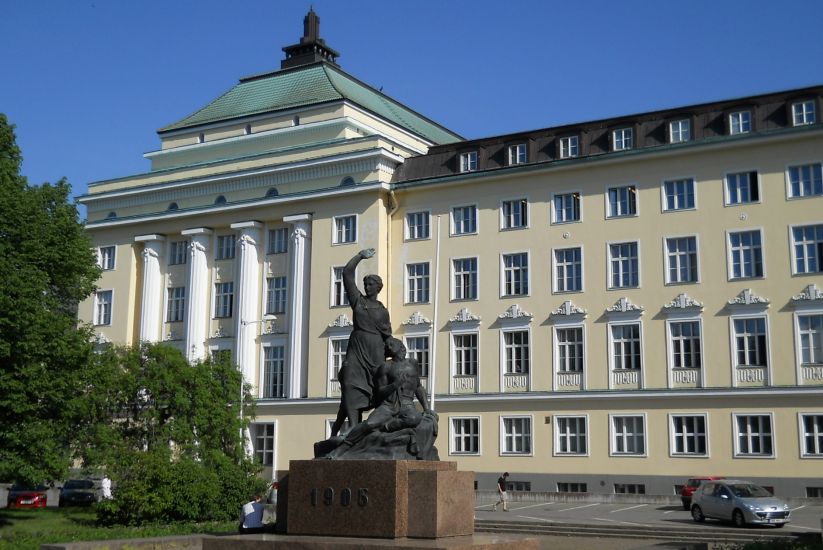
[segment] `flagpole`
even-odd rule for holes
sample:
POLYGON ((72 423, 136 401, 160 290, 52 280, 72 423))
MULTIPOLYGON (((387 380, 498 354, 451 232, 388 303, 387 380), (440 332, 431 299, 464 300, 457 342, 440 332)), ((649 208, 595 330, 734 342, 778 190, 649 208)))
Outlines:
POLYGON ((429 403, 431 410, 435 410, 435 389, 437 346, 437 332, 438 322, 440 271, 440 255, 441 215, 436 215, 436 242, 435 263, 433 304, 434 308, 432 324, 430 359, 429 363, 429 403))

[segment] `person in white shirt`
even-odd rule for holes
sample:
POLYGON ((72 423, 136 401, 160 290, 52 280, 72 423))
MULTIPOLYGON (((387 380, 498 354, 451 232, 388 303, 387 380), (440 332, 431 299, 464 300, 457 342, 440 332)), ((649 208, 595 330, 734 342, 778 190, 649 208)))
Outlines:
POLYGON ((102 498, 107 500, 112 499, 111 479, 105 474, 101 481, 101 488, 102 498))
POLYGON ((242 506, 240 517, 240 524, 239 531, 242 533, 260 533, 264 531, 263 522, 263 514, 265 506, 262 502, 262 497, 259 495, 254 495, 253 500, 242 506))

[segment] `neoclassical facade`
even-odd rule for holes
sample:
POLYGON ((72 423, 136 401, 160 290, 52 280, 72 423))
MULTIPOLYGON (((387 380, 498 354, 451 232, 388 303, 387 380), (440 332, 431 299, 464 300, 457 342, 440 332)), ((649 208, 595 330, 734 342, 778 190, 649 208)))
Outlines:
POLYGON ((288 468, 288 460, 309 457, 314 442, 325 437, 340 398, 336 375, 345 352, 351 314, 342 288, 342 267, 360 248, 376 248, 376 256, 360 265, 359 277, 374 271, 387 282, 380 297, 391 313, 394 330, 421 364, 425 382, 440 417, 439 453, 477 474, 479 489, 491 489, 500 472, 509 471, 515 489, 538 491, 669 494, 690 475, 707 474, 753 478, 788 496, 821 496, 823 455, 823 162, 822 86, 469 141, 355 79, 338 66, 336 53, 319 37, 319 18, 310 11, 299 44, 286 47, 281 70, 243 78, 235 87, 193 114, 160 130, 161 149, 144 155, 152 162, 150 172, 91 184, 82 200, 103 272, 96 294, 80 305, 80 318, 94 324, 100 342, 166 341, 195 361, 215 353, 231 353, 259 400, 250 436, 251 449, 274 478, 288 468))

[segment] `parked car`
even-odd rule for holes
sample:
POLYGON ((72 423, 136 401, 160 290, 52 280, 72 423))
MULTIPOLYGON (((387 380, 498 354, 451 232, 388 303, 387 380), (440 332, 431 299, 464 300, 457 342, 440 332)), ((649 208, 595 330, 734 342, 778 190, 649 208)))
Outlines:
POLYGON ((43 484, 34 486, 25 484, 13 484, 8 493, 7 505, 10 509, 14 507, 21 508, 43 508, 47 506, 47 493, 48 488, 43 484))
POLYGON ((704 481, 711 480, 719 480, 725 478, 721 476, 697 476, 695 477, 689 478, 685 485, 682 486, 680 493, 683 509, 687 511, 691 509, 692 496, 694 492, 704 481))
POLYGON ((748 524, 767 524, 781 527, 790 521, 791 511, 788 504, 772 495, 767 489, 748 481, 736 480, 717 480, 703 482, 692 495, 691 515, 695 522, 703 522, 708 517, 733 522, 735 526, 742 527, 748 524))
POLYGON ((97 502, 97 493, 92 480, 84 479, 72 479, 65 482, 60 490, 59 499, 59 507, 68 506, 72 505, 87 506, 97 502))

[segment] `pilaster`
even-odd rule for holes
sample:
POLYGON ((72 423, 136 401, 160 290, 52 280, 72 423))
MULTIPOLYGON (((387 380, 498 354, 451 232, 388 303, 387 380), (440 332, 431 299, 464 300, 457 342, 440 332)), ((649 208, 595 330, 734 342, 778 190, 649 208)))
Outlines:
POLYGON ((156 342, 161 340, 162 310, 163 297, 162 292, 162 278, 160 266, 164 236, 156 234, 135 236, 135 242, 143 242, 142 256, 143 260, 143 267, 140 326, 139 340, 146 342, 156 342))
POLYGON ((258 327, 256 323, 260 321, 260 306, 259 256, 260 228, 264 225, 256 221, 247 221, 231 224, 231 228, 238 231, 239 255, 238 263, 239 273, 236 279, 236 291, 237 301, 235 358, 243 374, 244 382, 256 386, 255 365, 255 342, 258 327))
POLYGON ((189 252, 188 286, 187 291, 185 328, 186 339, 185 341, 187 358, 192 362, 205 359, 207 353, 206 342, 209 319, 208 305, 210 301, 208 262, 207 256, 212 230, 207 228, 195 228, 182 231, 182 235, 190 237, 189 252))
POLYGON ((293 398, 306 397, 308 390, 307 362, 308 350, 308 335, 309 287, 311 252, 311 224, 312 218, 309 213, 284 217, 283 221, 291 225, 291 251, 289 281, 290 285, 288 328, 289 339, 288 352, 288 397, 293 398))

